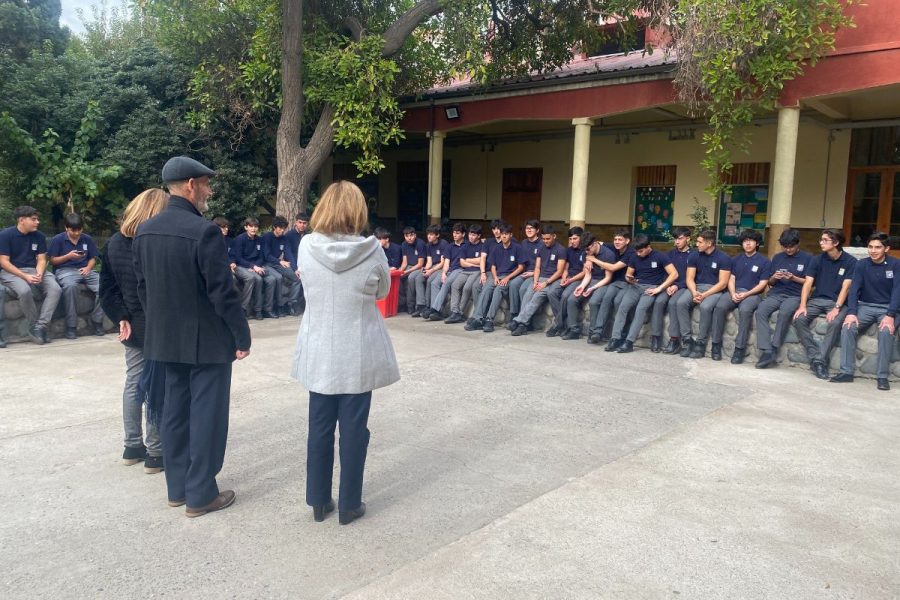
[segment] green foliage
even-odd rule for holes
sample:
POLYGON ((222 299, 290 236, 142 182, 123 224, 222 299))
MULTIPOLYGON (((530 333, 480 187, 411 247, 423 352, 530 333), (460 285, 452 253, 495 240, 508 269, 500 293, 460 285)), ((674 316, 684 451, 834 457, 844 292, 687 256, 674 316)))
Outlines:
POLYGON ((0 55, 19 60, 27 58, 33 51, 44 50, 60 55, 65 51, 69 36, 67 30, 59 26, 59 18, 61 14, 61 0, 0 0, 0 55))
MULTIPOLYGON (((709 209, 707 205, 701 203, 698 198, 694 197, 692 210, 688 215, 690 222, 690 226, 692 230, 691 235, 691 244, 694 245, 697 237, 701 231, 712 228, 712 224, 709 217, 709 209)), ((674 237, 670 230, 665 230, 662 235, 670 242, 674 241, 674 237)))

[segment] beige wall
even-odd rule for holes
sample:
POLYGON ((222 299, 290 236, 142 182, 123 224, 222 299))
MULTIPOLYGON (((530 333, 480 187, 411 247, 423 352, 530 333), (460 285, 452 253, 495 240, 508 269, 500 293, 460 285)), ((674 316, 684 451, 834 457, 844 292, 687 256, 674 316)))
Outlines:
MULTIPOLYGON (((704 155, 699 133, 694 141, 669 141, 667 132, 631 135, 628 143, 616 143, 616 136, 592 136, 586 215, 586 222, 597 224, 628 224, 632 222, 633 170, 637 166, 677 165, 675 224, 686 224, 695 197, 710 208, 711 217, 715 217, 715 206, 704 190, 707 178, 700 164, 704 155)), ((567 221, 569 217, 574 139, 574 127, 572 137, 531 142, 497 143, 493 153, 478 146, 445 146, 445 160, 451 161, 451 217, 455 219, 489 219, 500 216, 503 168, 543 168, 543 182, 541 220, 567 221)), ((850 139, 850 131, 836 131, 832 145, 826 197, 826 165, 828 154, 828 131, 811 123, 800 123, 791 225, 802 228, 821 227, 824 202, 826 226, 842 226, 850 139)), ((379 216, 394 216, 396 209, 396 162, 411 160, 427 160, 427 148, 420 151, 391 152, 384 157, 387 167, 381 174, 379 216)), ((748 153, 737 153, 733 162, 774 162, 776 130, 775 124, 750 128, 751 142, 748 153)))

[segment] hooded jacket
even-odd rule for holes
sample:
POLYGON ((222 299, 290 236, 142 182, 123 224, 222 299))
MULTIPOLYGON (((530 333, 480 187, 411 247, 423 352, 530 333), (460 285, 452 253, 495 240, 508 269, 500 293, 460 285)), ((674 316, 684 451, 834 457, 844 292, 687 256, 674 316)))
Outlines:
POLYGON ((401 379, 393 347, 375 301, 388 295, 391 283, 387 261, 378 239, 355 236, 328 236, 318 233, 312 233, 303 237, 300 243, 297 260, 306 300, 306 308, 299 330, 291 375, 310 391, 322 394, 359 394, 389 385, 401 379))

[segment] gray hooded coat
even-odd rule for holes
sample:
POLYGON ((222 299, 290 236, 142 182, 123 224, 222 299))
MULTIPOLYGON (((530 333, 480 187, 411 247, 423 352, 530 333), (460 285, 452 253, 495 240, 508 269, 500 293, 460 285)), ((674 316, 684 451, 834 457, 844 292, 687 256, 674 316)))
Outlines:
POLYGON ((379 242, 374 237, 334 236, 313 233, 303 237, 299 246, 297 260, 306 300, 306 308, 298 334, 292 374, 307 390, 323 394, 359 394, 389 385, 401 379, 393 347, 375 302, 389 294, 391 281, 387 261, 379 242))

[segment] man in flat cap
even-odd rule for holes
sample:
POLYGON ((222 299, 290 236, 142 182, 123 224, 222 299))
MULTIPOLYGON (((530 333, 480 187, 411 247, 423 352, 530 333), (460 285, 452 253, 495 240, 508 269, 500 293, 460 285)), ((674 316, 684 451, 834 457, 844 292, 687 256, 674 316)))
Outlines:
POLYGON ((172 196, 165 211, 139 226, 133 245, 139 297, 146 314, 144 358, 162 363, 166 375, 165 403, 160 430, 161 434, 169 505, 175 507, 187 504, 185 516, 194 517, 229 507, 235 499, 234 491, 219 492, 215 477, 222 467, 227 437, 232 362, 247 357, 251 346, 250 331, 233 283, 224 240, 219 227, 202 217, 212 192, 209 180, 216 172, 191 158, 181 156, 169 160, 162 169, 162 177, 172 196))

